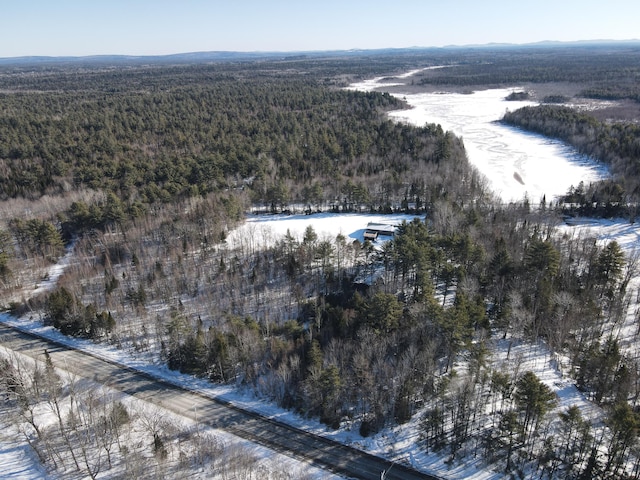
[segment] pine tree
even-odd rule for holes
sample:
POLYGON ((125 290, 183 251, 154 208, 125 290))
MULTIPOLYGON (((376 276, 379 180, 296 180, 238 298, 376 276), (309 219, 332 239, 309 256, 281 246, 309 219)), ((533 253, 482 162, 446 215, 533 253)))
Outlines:
POLYGON ((540 423, 548 412, 556 406, 557 402, 557 396, 551 389, 541 382, 537 376, 532 371, 526 371, 516 383, 516 389, 514 397, 517 408, 522 418, 523 432, 525 436, 535 433, 540 423))
POLYGON ((10 272, 9 265, 8 267, 9 260, 13 255, 13 248, 10 235, 7 231, 0 229, 0 278, 5 279, 9 276, 10 272))
POLYGON ((587 448, 591 441, 591 426, 589 422, 583 418, 579 407, 574 405, 559 413, 561 434, 562 444, 558 452, 561 457, 561 461, 570 468, 583 463, 587 450, 587 448))
POLYGON ((508 473, 512 470, 512 455, 522 431, 522 426, 519 421, 518 413, 512 410, 508 410, 502 415, 498 429, 500 441, 506 449, 506 459, 505 472, 508 473))
POLYGON ((604 471, 609 472, 613 467, 613 475, 617 475, 620 468, 624 465, 627 453, 629 449, 633 444, 638 436, 640 425, 640 419, 626 401, 616 403, 607 419, 612 432, 612 435, 608 450, 608 456, 604 471))
POLYGON ((615 289, 621 280, 625 259, 624 254, 616 241, 611 241, 600 253, 593 267, 593 277, 597 285, 601 295, 611 300, 615 294, 615 289))
POLYGON ((55 370, 49 351, 45 349, 44 353, 45 361, 45 369, 44 374, 45 386, 47 393, 47 395, 51 397, 55 396, 56 398, 60 396, 62 385, 61 379, 55 370))

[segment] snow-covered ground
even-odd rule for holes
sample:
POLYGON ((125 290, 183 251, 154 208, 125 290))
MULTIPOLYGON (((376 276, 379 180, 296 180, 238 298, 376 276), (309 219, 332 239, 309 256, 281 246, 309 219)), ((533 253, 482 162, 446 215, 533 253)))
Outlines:
POLYGON ((73 253, 74 243, 72 243, 67 248, 65 254, 57 263, 50 267, 45 277, 38 283, 33 291, 26 295, 36 296, 44 292, 49 291, 57 284, 58 280, 65 270, 73 258, 73 253))
POLYGON ((2 471, 1 478, 5 479, 24 480, 39 480, 49 478, 46 471, 40 464, 36 455, 26 442, 20 441, 16 438, 16 433, 11 426, 0 423, 0 466, 2 471))
POLYGON ((409 222, 416 218, 421 218, 414 215, 400 214, 349 214, 316 213, 309 215, 302 214, 290 215, 283 214, 273 215, 248 215, 244 224, 229 233, 226 240, 227 244, 233 247, 244 244, 253 249, 258 249, 273 246, 275 242, 282 239, 288 233, 297 241, 301 242, 308 225, 313 228, 319 240, 334 240, 338 234, 342 234, 350 242, 357 240, 364 243, 364 233, 369 223, 382 223, 392 225, 399 225, 404 221, 409 222))
MULTIPOLYGON (((80 350, 90 351, 108 359, 114 360, 124 365, 136 365, 140 369, 176 384, 214 396, 222 396, 231 400, 238 399, 233 403, 243 404, 256 411, 262 411, 255 405, 259 403, 250 398, 245 399, 241 394, 231 392, 224 388, 211 388, 211 384, 185 375, 177 375, 163 367, 155 367, 143 364, 118 350, 63 336, 50 327, 40 328, 36 322, 14 319, 7 315, 0 313, 0 321, 18 326, 28 331, 36 331, 44 336, 55 339, 80 350)), ((24 480, 50 478, 63 478, 59 473, 49 474, 39 461, 34 451, 21 438, 14 425, 4 425, 0 422, 0 478, 24 480)), ((199 433, 214 438, 228 449, 232 446, 245 449, 254 458, 260 462, 262 471, 286 471, 293 475, 297 474, 306 478, 320 480, 338 479, 339 477, 286 456, 272 451, 219 429, 199 426, 199 433)), ((130 412, 136 412, 165 419, 172 419, 170 423, 178 426, 184 431, 193 430, 196 426, 194 421, 143 400, 111 390, 101 385, 95 387, 107 390, 107 394, 121 400, 130 412)), ((52 409, 38 409, 37 423, 41 426, 55 424, 57 420, 52 409)), ((26 365, 34 364, 33 359, 0 346, 0 357, 16 359, 26 365)), ((63 369, 57 372, 63 380, 68 375, 63 369)), ((108 471, 108 477, 118 475, 118 471, 108 471)), ((204 478, 195 474, 192 478, 204 478)))
MULTIPOLYGON (((565 192, 569 185, 598 178, 606 173, 587 160, 576 157, 566 146, 493 123, 506 108, 517 108, 519 104, 502 100, 510 90, 491 90, 471 95, 439 94, 406 95, 407 101, 414 106, 413 110, 391 113, 395 118, 420 124, 435 122, 463 137, 471 160, 491 181, 492 185, 505 201, 521 198, 526 193, 533 202, 545 194, 548 201, 554 196, 565 192), (517 171, 525 185, 513 178, 517 171)), ((446 478, 479 480, 503 478, 503 474, 487 470, 480 460, 469 459, 458 466, 447 464, 447 456, 424 452, 417 442, 420 420, 417 415, 407 424, 386 430, 371 438, 362 438, 358 433, 358 425, 347 426, 336 432, 318 422, 301 418, 292 413, 256 399, 251 393, 236 391, 232 386, 215 386, 149 362, 147 357, 137 357, 109 346, 65 337, 50 327, 45 327, 36 319, 25 318, 17 319, 2 313, 0 320, 56 339, 67 344, 134 367, 170 381, 228 400, 236 404, 298 427, 393 459, 446 478)), ((319 239, 332 238, 341 233, 349 239, 362 241, 364 230, 369 222, 399 223, 404 220, 410 221, 414 216, 396 215, 315 214, 311 215, 283 215, 249 216, 244 225, 228 235, 229 246, 248 241, 255 250, 270 245, 288 232, 300 241, 307 226, 312 225, 319 239)), ((516 342, 510 345, 505 341, 496 341, 493 351, 492 364, 508 369, 514 368, 516 358, 521 371, 531 370, 560 397, 560 408, 578 404, 586 417, 596 421, 603 413, 587 401, 558 367, 557 359, 552 358, 544 344, 533 345, 516 342)), ((623 221, 606 221, 594 222, 586 220, 574 226, 561 226, 565 233, 590 231, 592 235, 604 241, 616 239, 628 254, 634 252, 640 238, 640 228, 623 221)), ((26 445, 6 443, 1 436, 0 463, 3 467, 2 478, 43 478, 43 473, 26 445)), ((66 256, 63 261, 51 269, 47 281, 38 286, 36 292, 51 288, 69 260, 66 256)), ((357 88, 371 89, 379 85, 378 80, 360 84, 357 88)))
MULTIPOLYGON (((369 438, 359 436, 357 423, 335 431, 316 421, 302 418, 291 412, 259 400, 251 392, 239 392, 231 386, 217 386, 168 369, 165 365, 150 364, 148 358, 88 341, 65 337, 51 327, 45 327, 36 319, 23 318, 17 319, 2 313, 0 320, 55 339, 69 345, 142 370, 162 378, 232 402, 237 405, 263 414, 298 427, 411 465, 419 469, 452 479, 471 478, 476 480, 502 478, 502 474, 487 470, 480 459, 453 466, 447 463, 447 456, 425 452, 418 444, 420 418, 416 416, 408 424, 389 429, 369 438)), ((509 346, 508 341, 496 341, 493 350, 492 362, 494 366, 508 370, 518 366, 520 372, 531 370, 558 395, 561 410, 572 405, 578 405, 585 416, 599 423, 603 412, 584 398, 570 379, 562 374, 556 358, 552 358, 544 344, 534 345, 516 342, 509 346)), ((264 238, 259 241, 268 243, 289 231, 294 237, 301 239, 305 229, 311 224, 320 239, 324 235, 332 238, 341 233, 349 238, 362 240, 361 235, 369 222, 397 223, 414 217, 402 215, 393 216, 345 214, 340 215, 317 214, 313 215, 287 215, 253 216, 239 229, 256 228, 264 238)), ((561 226, 561 232, 589 234, 604 241, 616 240, 629 253, 633 252, 640 238, 640 226, 623 221, 597 221, 582 219, 574 226, 561 226)), ((5 466, 7 478, 42 478, 42 472, 27 446, 3 442, 0 451, 0 464, 5 466)), ((52 266, 48 279, 53 279, 62 272, 69 258, 65 257, 60 264, 52 266)), ((38 288, 51 288, 54 283, 48 282, 38 288)), ((232 232, 230 240, 236 232, 232 232)))
POLYGON ((588 236, 596 238, 602 243, 606 243, 615 240, 628 255, 632 255, 638 250, 640 250, 640 224, 635 223, 631 223, 627 220, 621 219, 602 219, 580 218, 569 219, 567 224, 559 226, 560 232, 576 236, 588 236))
MULTIPOLYGON (((589 158, 579 154, 572 148, 561 142, 504 125, 498 122, 507 110, 515 110, 535 103, 528 101, 506 101, 505 97, 519 88, 504 89, 488 89, 467 94, 443 92, 435 93, 393 93, 396 97, 405 99, 411 109, 389 112, 392 118, 419 126, 429 123, 441 124, 442 128, 462 137, 470 161, 489 181, 490 187, 504 202, 521 201, 525 195, 536 205, 544 195, 548 201, 567 192, 570 186, 577 186, 582 180, 586 184, 606 176, 606 169, 589 158)), ((383 91, 388 87, 399 85, 387 79, 378 78, 354 84, 351 88, 367 91, 376 90, 383 91)))

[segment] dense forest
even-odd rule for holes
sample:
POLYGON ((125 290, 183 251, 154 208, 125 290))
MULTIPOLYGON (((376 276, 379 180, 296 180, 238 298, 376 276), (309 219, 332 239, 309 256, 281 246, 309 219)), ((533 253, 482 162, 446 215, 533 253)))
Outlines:
POLYGON ((637 43, 624 46, 583 46, 547 48, 534 46, 520 49, 506 48, 502 50, 491 50, 484 55, 466 55, 462 58, 456 58, 449 64, 452 68, 433 69, 422 72, 417 82, 426 86, 455 86, 459 87, 516 86, 527 84, 538 86, 549 84, 561 89, 567 85, 573 85, 580 97, 604 99, 625 99, 640 100, 640 91, 637 83, 640 78, 640 62, 637 43))
MULTIPOLYGON (((183 372, 252 389, 262 397, 337 428, 355 424, 363 437, 419 417, 423 446, 450 456, 452 462, 472 453, 502 471, 574 478, 638 478, 640 365, 622 349, 616 332, 635 293, 628 286, 637 269, 637 259, 626 256, 614 241, 602 248, 592 239, 556 234, 556 212, 523 204, 500 205, 494 201, 484 179, 468 164, 462 140, 437 125, 414 127, 389 121, 384 113, 404 104, 389 94, 356 92, 342 88, 360 75, 388 75, 442 61, 442 53, 368 61, 345 59, 181 65, 8 68, 0 78, 0 192, 3 214, 0 230, 0 276, 4 307, 16 314, 37 315, 62 332, 146 354, 183 372), (370 243, 350 242, 341 234, 327 240, 308 228, 302 239, 287 235, 262 249, 250 237, 235 247, 225 240, 250 208, 265 212, 307 211, 412 212, 420 217, 401 226, 395 238, 376 250, 370 243), (499 366, 491 361, 491 346, 503 339, 509 342, 544 342, 553 354, 567 358, 575 382, 605 413, 606 435, 574 408, 558 411, 556 395, 531 371, 521 371, 517 360, 499 366), (73 259, 53 292, 30 298, 24 288, 69 248, 73 259), (378 282, 359 282, 367 273, 378 282)), ((571 81, 596 88, 602 81, 621 92, 640 55, 570 52, 543 51, 537 55, 519 52, 453 52, 450 68, 429 71, 417 83, 473 85, 524 81, 549 82, 571 81), (486 76, 486 58, 493 58, 495 78, 486 76)), ((611 187, 633 192, 639 135, 636 126, 599 123, 566 108, 546 107, 543 120, 584 141, 584 151, 624 170, 628 183, 611 187)), ((19 394, 8 394, 20 410, 19 394)), ((602 202, 621 202, 613 193, 602 202)), ((41 447, 44 461, 56 461, 41 447)))
POLYGON ((571 204, 568 208, 584 215, 613 217, 623 215, 635 218, 640 194, 640 126, 635 123, 607 122, 599 120, 588 113, 583 113, 569 107, 544 105, 536 107, 526 107, 506 114, 503 120, 508 124, 548 136, 558 138, 577 148, 580 152, 606 164, 610 170, 613 178, 589 186, 577 185, 564 197, 564 202, 571 204))

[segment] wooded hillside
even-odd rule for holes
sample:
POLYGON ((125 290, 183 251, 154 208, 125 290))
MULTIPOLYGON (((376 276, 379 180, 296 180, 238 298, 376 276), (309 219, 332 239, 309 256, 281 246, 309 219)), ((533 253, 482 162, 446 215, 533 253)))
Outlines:
MULTIPOLYGON (((630 462, 636 445, 640 370, 636 361, 623 353, 614 334, 634 293, 626 289, 636 272, 636 259, 626 257, 614 241, 602 249, 591 239, 555 235, 556 214, 524 204, 495 205, 483 179, 468 163, 462 141, 435 124, 418 128, 389 121, 384 112, 404 105, 389 94, 353 92, 339 88, 349 76, 362 71, 362 62, 345 61, 303 62, 166 66, 8 71, 0 81, 0 189, 5 214, 0 234, 0 269, 5 306, 16 313, 28 312, 70 335, 90 338, 149 355, 183 372, 251 388, 262 397, 322 421, 332 428, 355 423, 362 436, 421 415, 421 441, 426 448, 449 452, 452 460, 474 450, 509 471, 563 472, 573 478, 595 470, 614 475, 630 462), (259 250, 252 238, 233 246, 225 239, 251 206, 267 212, 306 210, 413 212, 421 217, 401 226, 395 238, 378 249, 343 237, 321 238, 310 228, 301 239, 288 235, 259 250), (552 416, 557 400, 533 373, 490 366, 488 345, 494 338, 545 342, 555 353, 569 357, 576 381, 607 413, 613 437, 595 436, 595 427, 571 410, 552 416), (26 289, 35 276, 64 253, 64 246, 73 245, 73 259, 54 292, 28 300, 26 289), (589 453, 603 447, 609 457, 593 465, 589 453), (366 275, 379 281, 358 282, 366 275)), ((368 67, 395 72, 400 66, 390 60, 368 67)), ((610 127, 626 149, 626 131, 610 127)))
POLYGON ((635 217, 640 196, 640 126, 634 123, 610 122, 599 121, 589 113, 582 113, 569 107, 544 105, 535 107, 527 107, 505 114, 503 122, 553 138, 559 138, 576 148, 579 152, 607 165, 611 173, 612 178, 588 186, 576 184, 567 194, 563 201, 576 206, 569 207, 583 215, 612 217, 619 216, 635 217))

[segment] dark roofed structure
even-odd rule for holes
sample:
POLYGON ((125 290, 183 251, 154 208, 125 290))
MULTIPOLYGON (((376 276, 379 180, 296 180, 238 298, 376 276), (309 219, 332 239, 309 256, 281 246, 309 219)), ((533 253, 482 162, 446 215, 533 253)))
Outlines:
POLYGON ((380 236, 385 236, 394 237, 396 230, 396 226, 388 224, 371 222, 368 224, 364 234, 364 239, 367 240, 374 241, 380 236))

